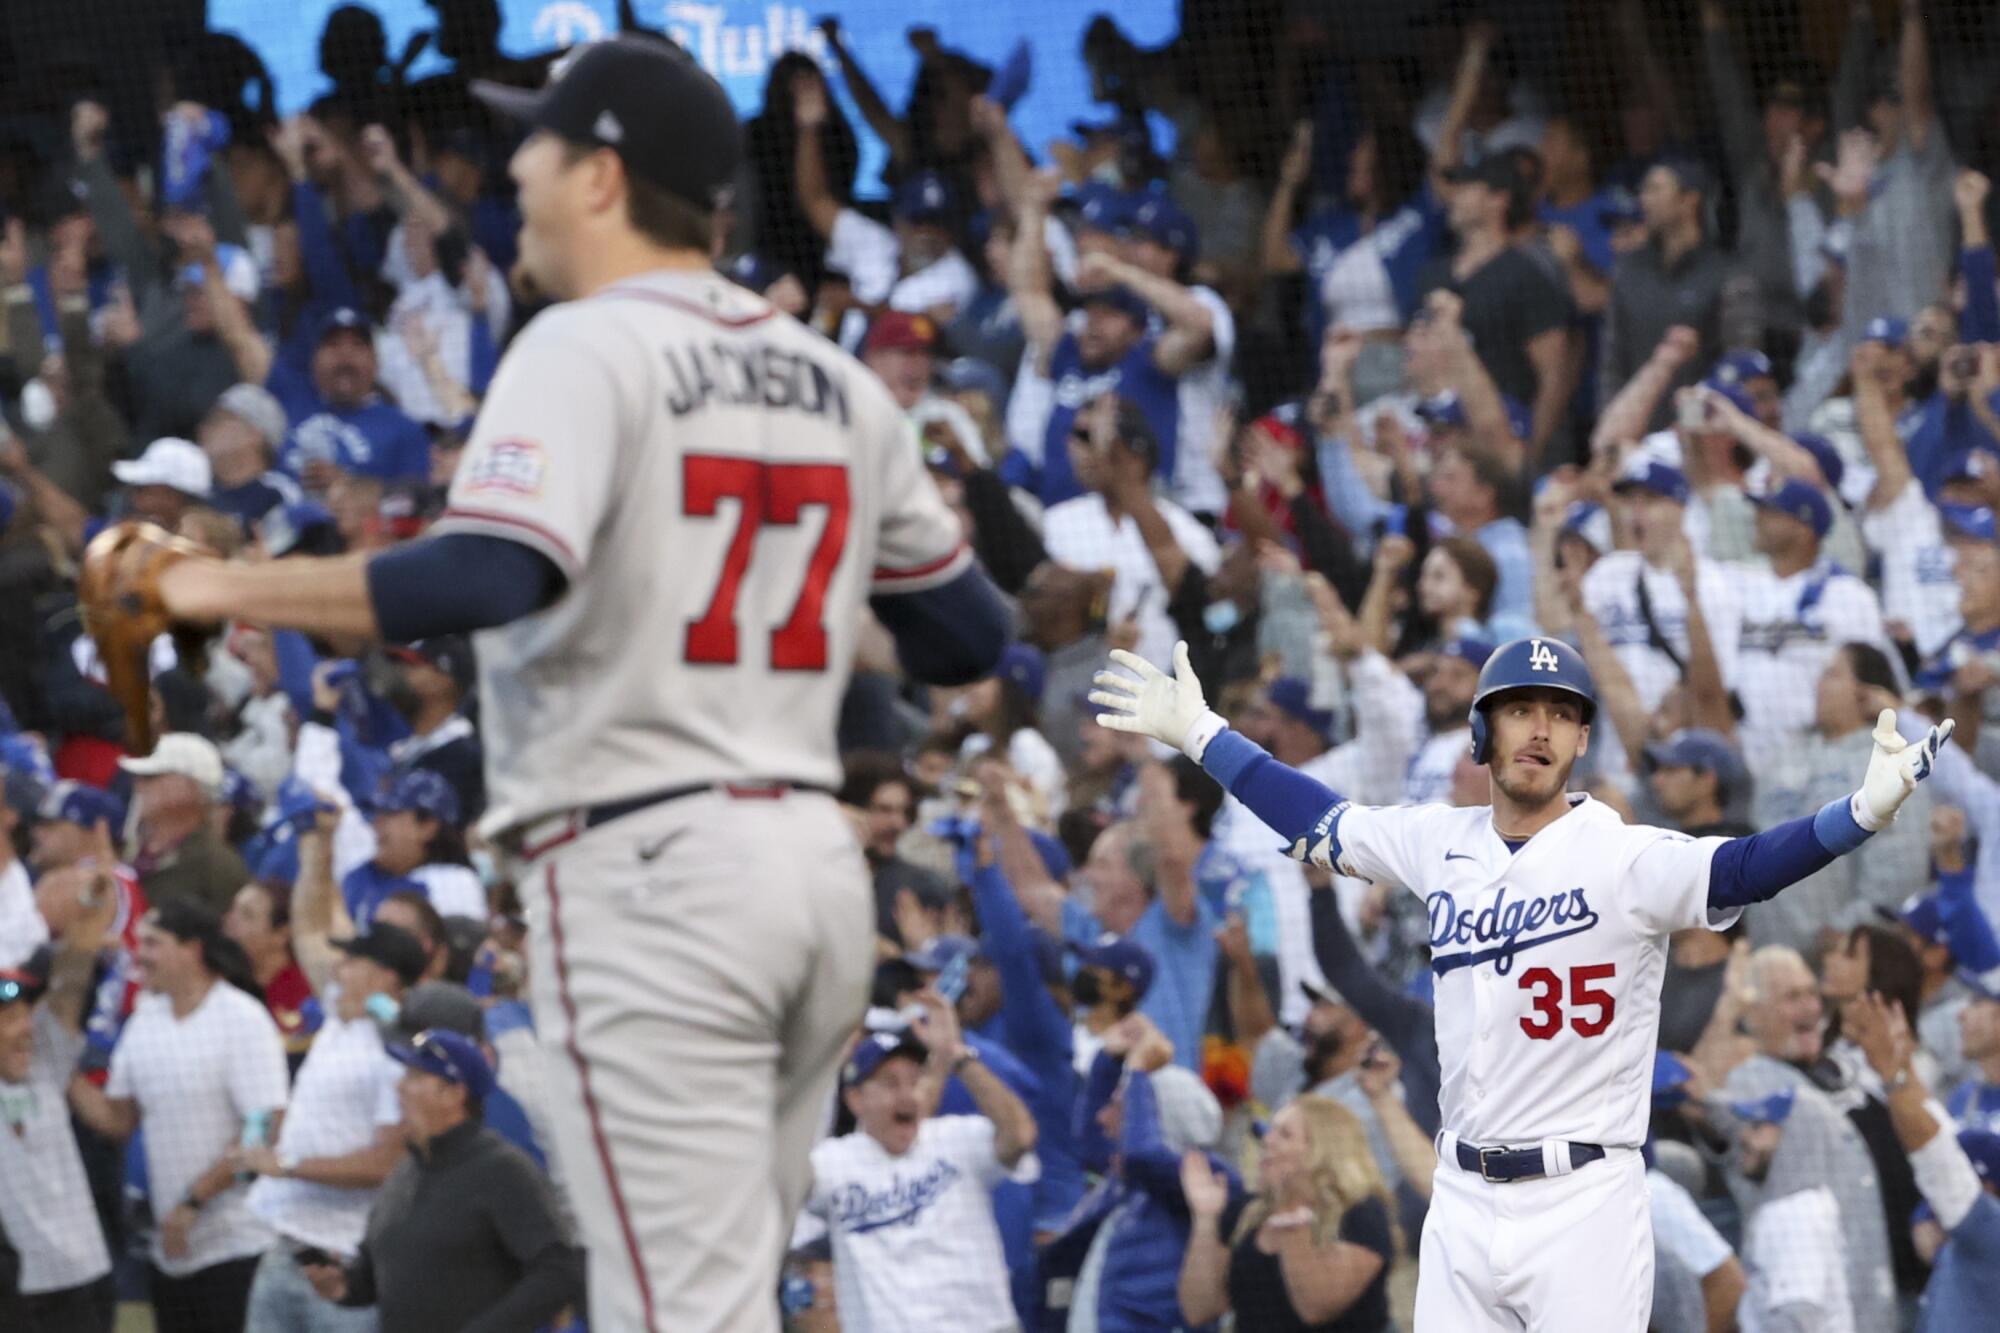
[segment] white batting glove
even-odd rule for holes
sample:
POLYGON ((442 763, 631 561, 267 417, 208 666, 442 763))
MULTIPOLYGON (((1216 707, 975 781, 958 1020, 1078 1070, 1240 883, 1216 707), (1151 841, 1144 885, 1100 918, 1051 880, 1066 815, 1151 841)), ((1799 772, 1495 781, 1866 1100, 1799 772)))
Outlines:
POLYGON ((1132 673, 1137 679, 1108 670, 1097 672, 1093 681, 1099 688, 1088 694, 1089 701, 1112 711, 1097 714, 1097 723, 1107 729, 1143 734, 1178 749, 1198 762, 1210 741, 1228 725, 1222 717, 1207 708, 1201 683, 1191 668, 1185 641, 1180 641, 1174 651, 1175 674, 1170 677, 1142 657, 1119 648, 1110 652, 1111 663, 1132 673))
POLYGON ((1956 727, 1951 718, 1932 728, 1920 742, 1906 742, 1897 731, 1895 711, 1882 709, 1873 733, 1874 747, 1861 789, 1853 795, 1852 811, 1859 826, 1873 833, 1894 821, 1899 809, 1918 784, 1930 775, 1936 755, 1956 727))

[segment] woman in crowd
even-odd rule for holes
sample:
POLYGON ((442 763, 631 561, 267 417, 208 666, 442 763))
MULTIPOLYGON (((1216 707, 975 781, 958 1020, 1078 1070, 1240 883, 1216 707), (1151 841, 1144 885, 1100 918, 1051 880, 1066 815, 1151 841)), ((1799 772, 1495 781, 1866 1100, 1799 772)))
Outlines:
POLYGON ((1181 1315, 1190 1324, 1206 1324, 1233 1310, 1238 1333, 1288 1333, 1292 1330, 1337 1330, 1341 1333, 1369 1333, 1390 1328, 1385 1281, 1397 1247, 1387 1190, 1359 1119, 1338 1101, 1305 1094, 1279 1112, 1263 1140, 1258 1170, 1259 1192, 1230 1207, 1226 1180, 1200 1154, 1190 1153, 1183 1162, 1183 1188, 1194 1225, 1180 1275, 1181 1315))

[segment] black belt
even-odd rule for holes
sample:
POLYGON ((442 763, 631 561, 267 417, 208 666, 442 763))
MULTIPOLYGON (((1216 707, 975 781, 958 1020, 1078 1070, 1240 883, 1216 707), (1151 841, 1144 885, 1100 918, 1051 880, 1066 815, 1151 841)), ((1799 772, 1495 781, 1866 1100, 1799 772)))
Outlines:
POLYGON ((657 791, 632 798, 585 808, 578 812, 583 828, 591 829, 652 806, 694 795, 712 792, 727 795, 735 799, 777 799, 793 791, 803 791, 830 794, 829 789, 815 785, 783 781, 761 782, 696 783, 657 791))
MULTIPOLYGON (((1546 1173, 1542 1148, 1476 1147, 1459 1140, 1456 1146, 1458 1164, 1464 1170, 1481 1175, 1483 1179, 1495 1183, 1508 1183, 1543 1177, 1546 1173)), ((1607 1151, 1600 1145, 1571 1142, 1568 1146, 1572 1170, 1604 1158, 1607 1151)))

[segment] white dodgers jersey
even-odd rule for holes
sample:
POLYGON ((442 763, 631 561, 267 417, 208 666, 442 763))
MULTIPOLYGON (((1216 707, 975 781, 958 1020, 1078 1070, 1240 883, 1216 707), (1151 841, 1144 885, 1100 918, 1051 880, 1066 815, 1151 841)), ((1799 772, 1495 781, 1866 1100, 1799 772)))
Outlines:
POLYGON ((1571 809, 1511 853, 1493 827, 1491 807, 1334 807, 1309 839, 1307 858, 1343 874, 1406 886, 1427 903, 1436 1030, 1441 1067, 1441 1124, 1481 1146, 1521 1146, 1549 1138, 1633 1148, 1645 1141, 1668 934, 1684 927, 1726 928, 1741 910, 1712 914, 1707 907, 1710 861, 1723 840, 1625 824, 1611 808, 1574 793, 1571 809))
POLYGON ((873 373, 763 300, 707 270, 644 274, 541 314, 516 338, 499 367, 435 531, 494 534, 536 548, 562 570, 568 587, 546 610, 476 636, 491 807, 481 826, 490 833, 553 813, 699 783, 776 780, 831 786, 840 778, 834 731, 866 599, 874 592, 916 592, 954 579, 972 560, 960 526, 927 476, 899 408, 873 373))

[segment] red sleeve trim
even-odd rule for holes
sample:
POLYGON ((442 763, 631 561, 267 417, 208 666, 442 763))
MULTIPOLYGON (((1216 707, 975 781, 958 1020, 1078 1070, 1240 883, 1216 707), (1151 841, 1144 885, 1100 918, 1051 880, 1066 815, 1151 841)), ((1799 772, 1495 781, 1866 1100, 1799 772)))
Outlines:
POLYGON ((966 545, 962 542, 941 558, 915 567, 904 569, 876 568, 872 576, 877 584, 915 580, 931 576, 953 564, 967 551, 966 545))

